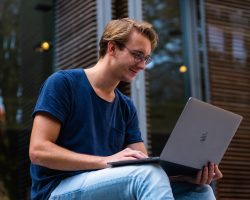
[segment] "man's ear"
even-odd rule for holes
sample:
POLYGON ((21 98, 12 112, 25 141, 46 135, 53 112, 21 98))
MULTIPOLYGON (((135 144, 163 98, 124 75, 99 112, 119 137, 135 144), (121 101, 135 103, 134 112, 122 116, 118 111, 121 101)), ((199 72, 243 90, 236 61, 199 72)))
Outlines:
POLYGON ((109 43, 108 41, 107 49, 107 53, 111 54, 109 55, 114 55, 116 48, 116 46, 114 42, 110 41, 109 43))

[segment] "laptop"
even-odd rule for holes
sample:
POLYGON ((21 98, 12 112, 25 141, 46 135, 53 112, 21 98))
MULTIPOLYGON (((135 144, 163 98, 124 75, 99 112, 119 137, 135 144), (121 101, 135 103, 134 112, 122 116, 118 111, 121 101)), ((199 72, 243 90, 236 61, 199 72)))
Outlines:
POLYGON ((159 163, 169 176, 180 175, 194 175, 210 161, 216 164, 219 164, 243 118, 242 116, 220 108, 192 97, 190 97, 185 106, 164 148, 161 153, 160 157, 150 157, 145 159, 120 161, 107 163, 112 167, 117 167, 126 165, 130 165, 152 163, 159 163))

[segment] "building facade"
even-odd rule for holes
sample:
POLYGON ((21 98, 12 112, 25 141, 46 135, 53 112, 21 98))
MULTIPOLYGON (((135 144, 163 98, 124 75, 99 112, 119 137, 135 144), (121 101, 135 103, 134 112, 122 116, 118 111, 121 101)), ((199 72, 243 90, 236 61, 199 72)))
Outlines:
POLYGON ((249 12, 250 0, 241 1, 231 0, 220 1, 210 0, 104 0, 87 0, 83 1, 61 0, 37 0, 33 1, 9 0, 0 2, 0 139, 0 199, 29 199, 30 182, 29 169, 28 147, 32 121, 31 114, 34 107, 40 86, 47 77, 56 70, 72 68, 88 68, 95 64, 98 58, 98 41, 107 22, 112 19, 127 17, 148 21, 153 24, 159 35, 160 41, 159 45, 152 54, 154 61, 148 66, 146 70, 138 75, 132 84, 122 83, 118 86, 120 90, 131 97, 137 107, 143 138, 151 155, 159 155, 188 97, 192 96, 237 113, 244 117, 243 121, 227 151, 220 165, 224 178, 213 185, 218 199, 250 199, 250 176, 249 172, 250 164, 250 104, 250 62, 249 56, 250 44, 250 17, 249 12))

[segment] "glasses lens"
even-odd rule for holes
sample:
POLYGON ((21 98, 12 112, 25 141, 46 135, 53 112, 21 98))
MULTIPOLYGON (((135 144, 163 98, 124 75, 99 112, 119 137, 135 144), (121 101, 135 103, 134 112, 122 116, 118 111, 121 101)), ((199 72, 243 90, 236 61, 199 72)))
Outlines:
POLYGON ((145 57, 145 63, 146 65, 152 62, 152 57, 149 55, 145 57))

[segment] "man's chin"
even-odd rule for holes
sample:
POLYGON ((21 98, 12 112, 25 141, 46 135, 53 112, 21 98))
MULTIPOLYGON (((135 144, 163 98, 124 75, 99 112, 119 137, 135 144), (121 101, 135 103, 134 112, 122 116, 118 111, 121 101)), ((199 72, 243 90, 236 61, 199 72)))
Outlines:
POLYGON ((120 80, 127 83, 131 83, 135 78, 135 75, 134 77, 130 77, 123 80, 120 80))
POLYGON ((121 80, 121 82, 125 83, 129 83, 128 84, 132 82, 132 80, 121 80))
POLYGON ((128 74, 125 76, 119 77, 121 78, 120 81, 130 83, 134 80, 137 74, 133 73, 134 74, 128 74))

